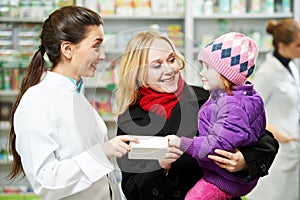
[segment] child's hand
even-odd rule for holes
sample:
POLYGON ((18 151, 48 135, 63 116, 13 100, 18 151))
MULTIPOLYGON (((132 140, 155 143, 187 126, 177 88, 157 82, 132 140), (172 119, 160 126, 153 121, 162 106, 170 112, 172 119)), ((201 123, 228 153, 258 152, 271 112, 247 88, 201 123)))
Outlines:
POLYGON ((168 142, 170 147, 174 147, 179 148, 180 144, 180 138, 178 136, 174 135, 169 135, 165 137, 169 138, 168 139, 168 142))

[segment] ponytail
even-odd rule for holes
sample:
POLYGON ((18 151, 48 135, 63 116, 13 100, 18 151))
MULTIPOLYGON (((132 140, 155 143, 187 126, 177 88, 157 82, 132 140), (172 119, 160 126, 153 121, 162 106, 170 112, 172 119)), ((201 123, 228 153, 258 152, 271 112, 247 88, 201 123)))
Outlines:
POLYGON ((14 104, 12 108, 11 119, 10 118, 11 126, 11 127, 9 135, 9 151, 12 155, 13 157, 13 161, 10 167, 8 177, 11 181, 11 179, 15 179, 19 174, 23 173, 23 178, 25 174, 24 175, 23 168, 21 163, 21 159, 15 148, 15 143, 16 137, 14 129, 13 117, 22 97, 27 90, 31 87, 39 83, 41 80, 43 73, 47 71, 47 68, 46 63, 43 57, 46 51, 45 49, 46 48, 41 45, 38 50, 33 56, 29 64, 29 65, 24 74, 24 77, 22 81, 19 93, 14 104))
POLYGON ((25 71, 20 90, 12 109, 11 118, 11 127, 9 135, 9 150, 13 157, 13 161, 9 170, 8 179, 15 179, 19 174, 24 173, 20 157, 15 148, 15 144, 16 138, 13 121, 15 112, 25 92, 31 87, 37 84, 41 81, 43 75, 47 70, 47 66, 43 57, 46 52, 48 58, 51 63, 51 71, 59 63, 61 58, 60 51, 60 46, 63 41, 68 41, 74 44, 80 43, 85 37, 89 26, 99 26, 103 25, 103 20, 99 14, 87 8, 76 6, 67 6, 56 10, 52 13, 49 16, 43 23, 42 30, 40 37, 42 46, 40 44, 38 51, 36 51, 31 60, 28 67, 25 71))

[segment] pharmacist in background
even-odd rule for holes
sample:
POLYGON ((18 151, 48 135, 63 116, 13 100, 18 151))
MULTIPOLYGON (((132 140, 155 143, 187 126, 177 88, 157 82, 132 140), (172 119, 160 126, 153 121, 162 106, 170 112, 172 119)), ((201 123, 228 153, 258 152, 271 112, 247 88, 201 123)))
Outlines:
POLYGON ((41 35, 41 46, 34 55, 28 67, 23 79, 21 88, 13 109, 12 125, 10 133, 10 149, 14 159, 9 176, 14 179, 20 174, 24 173, 31 184, 35 193, 46 200, 68 199, 77 200, 103 199, 107 200, 112 199, 120 200, 120 192, 113 173, 114 167, 110 160, 113 156, 120 157, 124 156, 130 149, 128 141, 137 142, 132 136, 118 136, 112 139, 107 140, 107 128, 104 122, 80 91, 82 83, 82 77, 90 77, 94 75, 99 62, 105 57, 102 47, 104 34, 102 18, 96 13, 83 7, 70 6, 56 10, 44 22, 41 35), (51 70, 47 71, 44 56, 45 52, 52 64, 51 70))
POLYGON ((257 91, 261 94, 265 104, 265 108, 267 116, 267 129, 271 131, 280 144, 279 152, 275 159, 268 176, 261 179, 256 187, 248 196, 248 199, 255 200, 280 200, 284 199, 291 200, 299 200, 299 181, 300 177, 299 170, 300 118, 300 96, 299 73, 299 69, 292 60, 296 58, 300 58, 300 24, 292 19, 287 19, 280 21, 272 20, 268 22, 266 31, 273 36, 273 41, 274 51, 266 55, 265 61, 259 67, 253 78, 253 82, 257 91))

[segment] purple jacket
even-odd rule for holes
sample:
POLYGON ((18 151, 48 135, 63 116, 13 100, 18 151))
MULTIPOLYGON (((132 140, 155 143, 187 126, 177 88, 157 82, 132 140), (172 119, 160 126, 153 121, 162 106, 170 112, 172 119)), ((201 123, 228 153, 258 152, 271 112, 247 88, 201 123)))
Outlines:
POLYGON ((234 86, 232 93, 234 95, 229 95, 223 90, 219 90, 212 93, 209 99, 201 108, 198 115, 198 122, 199 136, 194 137, 193 139, 182 137, 180 147, 180 149, 196 158, 203 171, 203 177, 207 180, 226 192, 234 196, 241 196, 250 192, 255 186, 258 179, 246 183, 239 180, 231 173, 226 170, 219 167, 206 156, 209 154, 214 154, 214 149, 223 149, 228 151, 232 151, 237 148, 254 145, 265 132, 266 120, 263 100, 254 89, 252 84, 248 82, 241 86, 234 86))

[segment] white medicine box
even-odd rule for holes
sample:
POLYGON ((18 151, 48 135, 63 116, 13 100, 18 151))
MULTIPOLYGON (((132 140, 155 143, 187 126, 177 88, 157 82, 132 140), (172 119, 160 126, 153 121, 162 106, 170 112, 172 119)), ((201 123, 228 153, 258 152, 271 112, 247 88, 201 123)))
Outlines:
POLYGON ((130 144, 131 146, 131 150, 128 154, 128 158, 131 159, 144 159, 155 160, 162 159, 164 158, 168 148, 168 139, 167 137, 157 136, 133 136, 136 137, 139 141, 139 143, 135 143, 131 142, 130 144))

